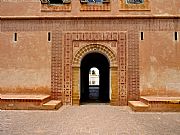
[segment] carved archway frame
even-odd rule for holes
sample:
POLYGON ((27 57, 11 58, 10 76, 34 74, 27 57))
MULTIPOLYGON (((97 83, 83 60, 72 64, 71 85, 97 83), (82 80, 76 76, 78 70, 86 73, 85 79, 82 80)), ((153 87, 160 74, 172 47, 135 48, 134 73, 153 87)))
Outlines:
POLYGON ((104 45, 96 43, 95 45, 95 43, 91 43, 91 44, 86 45, 82 47, 76 52, 74 57, 73 60, 73 67, 77 67, 80 66, 82 58, 89 53, 95 52, 102 53, 107 58, 109 62, 111 67, 116 66, 117 66, 117 62, 116 55, 111 48, 108 47, 104 45))
MULTIPOLYGON (((108 60, 110 64, 110 94, 110 99, 117 99, 114 97, 112 96, 114 95, 118 95, 117 88, 118 83, 117 82, 117 72, 116 74, 118 67, 116 58, 116 54, 108 47, 104 45, 98 44, 91 44, 84 46, 79 49, 76 53, 73 60, 73 66, 72 64, 73 71, 72 69, 73 74, 72 85, 73 85, 72 94, 72 104, 75 105, 79 105, 80 103, 80 69, 81 61, 84 57, 85 56, 90 53, 95 52, 103 54, 108 60), (113 95, 112 95, 111 93, 113 93, 113 95)), ((113 104, 113 100, 111 100, 111 104, 113 104)))
POLYGON ((71 69, 72 69, 71 73, 67 67, 64 69, 65 75, 65 80, 64 84, 71 84, 69 89, 67 85, 64 88, 67 93, 71 93, 71 104, 75 105, 79 105, 80 103, 80 66, 82 58, 89 53, 93 52, 97 52, 102 54, 108 58, 110 65, 110 78, 111 102, 110 100, 111 105, 127 105, 127 90, 126 75, 127 77, 126 68, 126 32, 66 32, 68 33, 64 33, 64 41, 66 42, 64 45, 64 53, 65 59, 64 64, 67 65, 71 64, 71 69), (72 54, 68 52, 72 49, 72 54), (67 88, 71 91, 69 92, 66 89, 67 88), (68 81, 67 77, 69 78, 69 83, 68 81), (70 58, 72 58, 72 61, 69 59, 70 58), (68 59, 65 57, 70 57, 68 59), (72 90, 71 88, 72 85, 72 90))

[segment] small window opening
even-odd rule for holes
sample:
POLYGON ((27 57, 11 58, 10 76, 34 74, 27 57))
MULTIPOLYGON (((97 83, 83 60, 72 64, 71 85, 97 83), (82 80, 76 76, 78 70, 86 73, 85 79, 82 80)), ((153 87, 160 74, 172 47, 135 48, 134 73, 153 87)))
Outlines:
POLYGON ((93 3, 99 3, 103 1, 104 0, 88 0, 89 3, 95 2, 93 3))
POLYGON ((92 75, 96 75, 95 71, 93 69, 92 71, 92 75))
POLYGON ((145 33, 141 32, 141 40, 144 40, 144 34, 145 33))
POLYGON ((91 3, 89 4, 94 3, 100 3, 109 2, 109 0, 81 0, 81 3, 91 3))
POLYGON ((17 41, 17 33, 14 33, 14 41, 17 41))
POLYGON ((176 32, 174 33, 175 39, 176 42, 178 39, 178 32, 176 32))
POLYGON ((140 4, 144 3, 144 0, 126 0, 126 3, 129 4, 140 4))
POLYGON ((48 32, 48 40, 50 43, 51 39, 51 34, 52 33, 48 32))
POLYGON ((41 3, 44 4, 70 4, 71 2, 71 0, 41 0, 41 3))
POLYGON ((63 0, 49 0, 50 2, 50 4, 63 4, 63 0))

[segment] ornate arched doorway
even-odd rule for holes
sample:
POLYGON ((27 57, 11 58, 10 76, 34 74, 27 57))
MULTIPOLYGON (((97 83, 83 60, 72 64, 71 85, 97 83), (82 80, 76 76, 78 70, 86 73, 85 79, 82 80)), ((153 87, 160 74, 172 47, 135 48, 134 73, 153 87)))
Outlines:
POLYGON ((118 68, 115 54, 111 49, 106 46, 98 44, 92 44, 81 47, 77 52, 76 52, 73 58, 72 73, 72 104, 75 105, 79 105, 81 100, 85 99, 86 100, 90 98, 87 98, 89 91, 85 91, 85 93, 82 92, 84 88, 83 87, 87 88, 88 84, 88 80, 89 79, 85 79, 85 82, 82 81, 83 76, 82 72, 85 72, 85 74, 86 78, 90 67, 94 66, 98 67, 102 70, 102 74, 103 74, 107 75, 100 81, 104 81, 101 83, 105 83, 106 84, 101 86, 101 89, 107 89, 104 91, 98 91, 102 93, 100 93, 99 100, 103 101, 104 102, 108 102, 110 99, 110 103, 116 102, 117 99, 118 101, 118 73, 117 75, 118 68), (103 71, 103 66, 105 66, 105 68, 103 71), (83 67, 87 66, 84 69, 83 67), (83 71, 83 69, 87 70, 83 71))
POLYGON ((81 103, 84 102, 109 102, 110 97, 109 94, 110 93, 109 88, 110 84, 109 75, 109 67, 110 69, 109 61, 103 54, 96 52, 91 52, 93 53, 88 53, 86 56, 85 55, 81 61, 80 72, 80 99, 81 103), (96 74, 94 70, 93 70, 94 72, 90 74, 92 79, 94 79, 95 80, 91 83, 89 83, 89 72, 91 68, 92 68, 95 67, 99 70, 98 78, 99 76, 99 85, 93 85, 93 83, 95 84, 97 74, 96 76, 96 74))

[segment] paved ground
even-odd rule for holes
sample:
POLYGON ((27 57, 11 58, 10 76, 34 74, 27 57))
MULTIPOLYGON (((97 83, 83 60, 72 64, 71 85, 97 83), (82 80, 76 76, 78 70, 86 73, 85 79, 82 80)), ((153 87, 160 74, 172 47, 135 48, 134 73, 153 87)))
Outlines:
POLYGON ((8 111, 0 110, 0 135, 180 135, 180 113, 153 113, 149 112, 143 113, 137 113, 133 112, 127 107, 115 107, 107 105, 83 105, 79 106, 65 106, 61 107, 58 111, 37 111, 39 110, 33 111, 8 111))

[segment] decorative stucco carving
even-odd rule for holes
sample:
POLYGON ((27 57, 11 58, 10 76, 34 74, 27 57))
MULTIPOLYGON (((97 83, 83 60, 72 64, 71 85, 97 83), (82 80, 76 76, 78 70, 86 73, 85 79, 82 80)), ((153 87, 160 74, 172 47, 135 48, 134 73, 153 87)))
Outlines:
POLYGON ((107 57, 110 62, 110 64, 111 66, 116 64, 116 56, 112 50, 106 46, 105 46, 98 44, 91 44, 86 46, 85 46, 79 49, 75 55, 74 59, 73 60, 73 65, 80 65, 81 60, 86 54, 94 52, 98 52, 101 53, 107 57))

